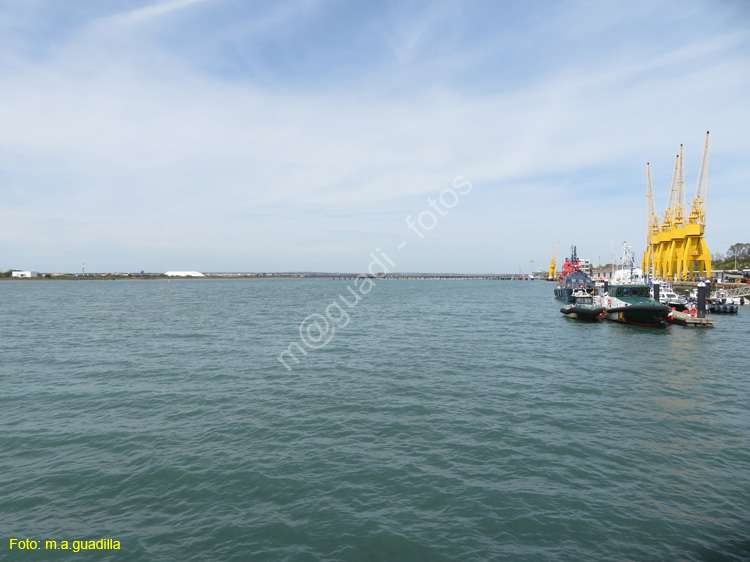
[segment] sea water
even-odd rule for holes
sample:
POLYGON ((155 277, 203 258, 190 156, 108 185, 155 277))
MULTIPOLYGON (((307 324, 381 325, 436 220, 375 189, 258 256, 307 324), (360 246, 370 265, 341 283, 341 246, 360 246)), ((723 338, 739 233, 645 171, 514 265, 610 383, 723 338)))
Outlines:
POLYGON ((714 329, 644 328, 608 323, 586 324, 562 317, 550 283, 521 281, 375 280, 368 287, 350 280, 313 279, 159 280, 143 281, 17 281, 0 283, 0 558, 7 560, 241 561, 494 560, 747 560, 750 555, 750 390, 748 347, 750 309, 718 318, 714 329), (120 548, 82 548, 104 539, 120 548))

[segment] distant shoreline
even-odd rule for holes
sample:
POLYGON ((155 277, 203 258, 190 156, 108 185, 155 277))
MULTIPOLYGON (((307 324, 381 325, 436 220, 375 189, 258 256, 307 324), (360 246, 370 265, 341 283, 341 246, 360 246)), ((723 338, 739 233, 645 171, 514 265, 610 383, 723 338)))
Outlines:
MULTIPOLYGON (((349 273, 255 273, 253 274, 205 274, 201 277, 181 276, 168 276, 161 274, 139 274, 119 275, 109 274, 63 275, 43 276, 28 278, 12 278, 0 277, 0 281, 30 282, 47 281, 100 281, 137 280, 141 281, 158 280, 176 281, 185 280, 270 279, 315 279, 354 280, 358 278, 367 278, 379 280, 486 280, 509 281, 529 281, 528 276, 516 274, 452 274, 430 273, 393 273, 372 275, 368 273, 355 274, 349 273)), ((694 282, 678 282, 673 285, 683 291, 693 289, 698 284, 694 282)), ((728 288, 737 287, 737 283, 715 283, 714 288, 728 288)), ((535 278, 531 281, 549 281, 545 278, 535 278)))

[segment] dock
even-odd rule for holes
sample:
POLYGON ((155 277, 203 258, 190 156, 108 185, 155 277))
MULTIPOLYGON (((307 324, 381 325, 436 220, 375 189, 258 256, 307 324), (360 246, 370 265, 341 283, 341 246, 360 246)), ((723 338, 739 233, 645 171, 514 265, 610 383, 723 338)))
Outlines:
POLYGON ((716 320, 712 318, 702 317, 704 318, 694 317, 687 313, 678 311, 673 311, 673 323, 684 326, 695 327, 714 327, 716 320))
POLYGON ((529 280, 527 275, 519 274, 412 274, 386 273, 374 274, 365 273, 363 274, 324 274, 308 275, 319 278, 328 278, 336 280, 341 280, 354 279, 364 277, 373 279, 402 280, 412 279, 423 280, 503 280, 507 281, 520 280, 529 280))

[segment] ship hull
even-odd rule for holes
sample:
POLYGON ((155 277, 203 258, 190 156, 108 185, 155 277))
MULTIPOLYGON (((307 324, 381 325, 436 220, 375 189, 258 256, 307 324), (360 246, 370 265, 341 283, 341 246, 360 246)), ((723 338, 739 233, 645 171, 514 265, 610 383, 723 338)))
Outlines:
POLYGON ((627 306, 608 308, 606 312, 606 318, 611 321, 634 325, 654 327, 666 326, 668 321, 671 310, 669 307, 660 305, 656 306, 642 305, 627 306))
POLYGON ((573 318, 584 321, 596 321, 603 320, 605 309, 604 307, 596 306, 589 307, 583 306, 568 305, 560 309, 561 313, 565 314, 569 318, 573 318))

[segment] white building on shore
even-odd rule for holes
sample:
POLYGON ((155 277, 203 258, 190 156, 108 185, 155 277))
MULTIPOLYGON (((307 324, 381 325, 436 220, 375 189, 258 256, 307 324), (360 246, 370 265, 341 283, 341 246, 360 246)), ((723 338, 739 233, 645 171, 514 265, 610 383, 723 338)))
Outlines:
POLYGON ((590 259, 584 258, 579 258, 579 266, 580 270, 590 277, 592 276, 592 264, 590 259))
POLYGON ((17 278, 34 278, 39 276, 38 272, 34 271, 17 271, 15 270, 11 272, 11 276, 17 278))

